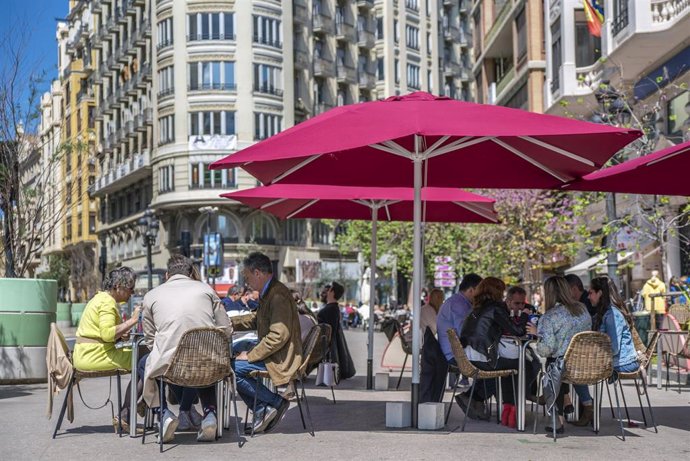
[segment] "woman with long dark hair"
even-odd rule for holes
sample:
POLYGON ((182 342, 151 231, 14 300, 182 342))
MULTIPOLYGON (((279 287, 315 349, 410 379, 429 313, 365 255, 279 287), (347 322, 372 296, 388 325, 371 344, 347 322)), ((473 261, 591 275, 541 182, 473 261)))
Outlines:
POLYGON ((589 298, 593 306, 597 308, 597 312, 594 329, 605 333, 611 338, 614 370, 618 372, 636 372, 639 368, 639 364, 631 333, 632 319, 619 295, 614 282, 606 276, 594 278, 591 282, 589 292, 589 298))

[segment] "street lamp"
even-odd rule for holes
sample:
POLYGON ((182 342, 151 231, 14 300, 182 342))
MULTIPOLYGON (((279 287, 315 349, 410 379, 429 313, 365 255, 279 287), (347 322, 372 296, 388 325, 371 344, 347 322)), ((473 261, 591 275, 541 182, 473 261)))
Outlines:
POLYGON ((152 246, 155 244, 159 228, 159 222, 155 215, 153 210, 149 206, 145 211, 143 216, 138 219, 137 224, 139 227, 141 235, 142 235, 143 243, 146 247, 147 253, 148 289, 148 290, 152 290, 153 286, 152 261, 152 246))
MULTIPOLYGON (((211 230, 210 226, 212 217, 214 215, 218 212, 218 206, 205 206, 199 208, 198 211, 203 214, 207 214, 206 225, 206 235, 210 235, 211 230)), ((206 279, 209 284, 211 279, 209 272, 209 268, 207 267, 205 268, 206 274, 206 279)), ((213 278, 213 286, 215 290, 215 275, 213 278)))

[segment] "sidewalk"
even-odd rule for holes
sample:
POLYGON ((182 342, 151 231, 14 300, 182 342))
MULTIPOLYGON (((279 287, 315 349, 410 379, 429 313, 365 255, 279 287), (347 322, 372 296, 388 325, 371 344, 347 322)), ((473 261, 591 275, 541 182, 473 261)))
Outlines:
MULTIPOLYGON (((621 442, 619 426, 612 420, 606 396, 602 413, 602 430, 598 436, 589 430, 568 426, 556 444, 542 432, 545 420, 539 423, 537 435, 532 434, 532 414, 528 413, 527 432, 519 433, 491 422, 469 421, 465 434, 458 430, 463 414, 456 405, 446 430, 435 432, 385 429, 385 401, 409 401, 409 372, 403 380, 400 391, 377 392, 365 390, 366 350, 366 334, 360 330, 345 332, 359 373, 354 379, 341 383, 336 392, 337 404, 331 402, 329 388, 313 388, 313 379, 309 382, 307 390, 316 433, 313 438, 303 430, 297 406, 293 403, 284 420, 273 433, 249 438, 243 448, 238 448, 234 429, 226 430, 218 443, 200 444, 195 441, 195 434, 178 434, 174 444, 166 445, 166 453, 160 456, 154 437, 147 438, 146 446, 142 446, 140 439, 120 438, 113 434, 109 407, 94 411, 84 408, 77 394, 75 398, 75 423, 65 422, 56 440, 50 439, 63 397, 61 393, 54 404, 53 420, 46 420, 46 385, 0 386, 0 407, 4 424, 0 439, 3 446, 2 460, 47 459, 82 459, 91 461, 106 456, 127 460, 150 459, 159 456, 169 459, 252 459, 259 457, 287 460, 326 459, 448 459, 452 457, 484 459, 554 459, 617 458, 624 454, 635 453, 635 459, 681 459, 687 456, 687 439, 690 428, 690 388, 682 392, 650 389, 659 433, 643 428, 626 429, 626 442, 621 442)), ((108 393, 109 379, 84 380, 82 388, 84 398, 90 406, 101 406, 108 393)), ((632 419, 641 419, 633 386, 625 386, 632 419)), ((376 357, 380 357, 386 337, 377 333, 376 357)), ((244 405, 240 404, 240 416, 244 417, 244 405)), ((398 379, 391 376, 391 388, 398 379)))

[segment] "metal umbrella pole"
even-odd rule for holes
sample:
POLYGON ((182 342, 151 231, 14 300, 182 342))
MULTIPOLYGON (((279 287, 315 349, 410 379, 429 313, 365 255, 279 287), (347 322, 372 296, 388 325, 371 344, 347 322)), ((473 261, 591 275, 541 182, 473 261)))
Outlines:
POLYGON ((376 298, 376 291, 375 287, 377 254, 377 226, 378 212, 379 206, 371 204, 372 218, 372 232, 371 251, 370 274, 370 289, 369 312, 368 339, 367 375, 367 390, 373 389, 373 363, 374 341, 375 315, 374 309, 376 298))
POLYGON ((413 298, 412 303, 413 307, 412 338, 412 373, 411 396, 411 422, 413 427, 417 427, 419 395, 420 371, 419 367, 420 347, 420 323, 421 307, 420 303, 421 289, 422 260, 421 247, 421 232, 422 210, 421 194, 422 182, 422 159, 419 153, 419 146, 421 139, 417 134, 414 138, 414 193, 413 216, 414 227, 413 242, 413 298))

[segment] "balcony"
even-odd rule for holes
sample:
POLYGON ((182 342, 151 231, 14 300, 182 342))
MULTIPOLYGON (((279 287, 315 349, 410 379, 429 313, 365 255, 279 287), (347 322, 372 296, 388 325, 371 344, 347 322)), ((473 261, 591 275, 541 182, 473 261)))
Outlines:
POLYGON ((129 159, 111 169, 99 177, 94 184, 93 193, 96 196, 100 196, 124 189, 142 179, 146 178, 150 173, 151 168, 150 163, 150 156, 148 150, 144 150, 141 154, 136 153, 129 159))
POLYGON ((444 76, 447 77, 456 77, 459 73, 460 67, 458 63, 448 60, 443 63, 443 68, 444 76))
POLYGON ((295 24, 302 26, 309 26, 309 16, 308 9, 306 5, 295 2, 293 6, 293 20, 295 24))
POLYGON ((145 132, 147 128, 144 115, 142 114, 137 114, 134 118, 134 129, 137 131, 141 132, 145 132))
POLYGON ((159 103, 167 98, 174 96, 174 87, 169 87, 158 92, 157 97, 159 103))
POLYGON ((443 36, 446 41, 456 42, 459 41, 460 35, 460 30, 456 26, 452 25, 443 25, 443 36))
POLYGON ((188 91, 236 91, 236 83, 232 82, 227 83, 198 83, 194 85, 188 85, 188 91))
POLYGON ((135 1, 133 0, 126 0, 123 7, 126 11, 126 14, 131 16, 136 17, 137 8, 135 6, 135 1))
POLYGON ((302 49, 295 49, 295 68, 302 70, 308 70, 310 65, 309 59, 308 52, 302 49))
POLYGON ((144 110, 144 122, 147 124, 152 124, 153 122, 153 109, 149 108, 148 108, 144 110))
POLYGON ((114 17, 112 17, 106 22, 106 27, 109 33, 113 33, 119 30, 119 25, 116 21, 114 17))
POLYGON ((123 130, 124 130, 126 138, 127 137, 136 138, 137 134, 136 130, 134 128, 134 122, 133 120, 129 120, 125 122, 123 130))
POLYGON ((360 29, 357 33, 357 44, 360 48, 371 49, 375 46, 375 37, 373 32, 368 30, 360 29))
POLYGON ((371 73, 363 71, 360 71, 358 77, 358 84, 360 89, 365 90, 373 90, 376 85, 376 76, 371 73))
POLYGON ((336 39, 342 41, 347 41, 351 42, 355 40, 356 35, 354 26, 343 21, 341 20, 335 22, 336 35, 336 39))
POLYGON ((156 48, 158 52, 166 48, 174 46, 173 45, 173 40, 171 39, 163 39, 162 41, 158 43, 156 48))
POLYGON ((284 93, 283 89, 277 88, 271 85, 265 83, 260 84, 254 84, 254 92, 256 93, 275 96, 282 97, 284 93))
POLYGON ((357 75, 355 69, 346 65, 342 64, 338 64, 336 67, 336 78, 338 83, 353 84, 357 84, 357 75))
POLYGON ((116 90, 116 94, 119 102, 121 103, 125 103, 129 101, 129 95, 128 95, 125 87, 121 86, 116 90))
POLYGON ((496 100, 500 101, 504 91, 515 79, 516 74, 515 67, 511 67, 497 82, 496 93, 496 100))
POLYGON ((364 10, 368 10, 374 7, 374 0, 357 0, 356 2, 356 6, 364 10))
POLYGON ((326 78, 327 77, 334 77, 334 62, 321 58, 315 58, 314 61, 313 72, 314 70, 314 76, 326 78))
POLYGON ((333 31, 333 19, 321 13, 314 13, 312 23, 313 31, 314 33, 331 34, 333 31))

